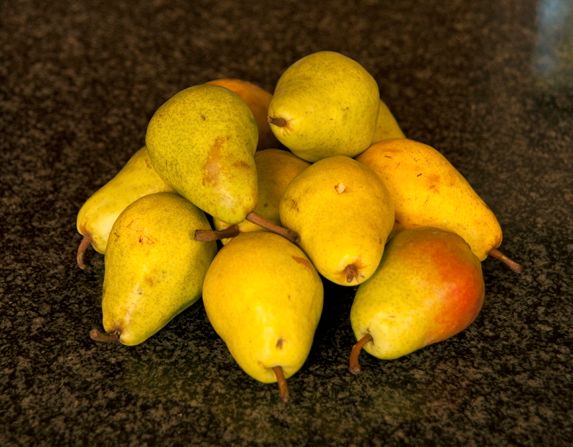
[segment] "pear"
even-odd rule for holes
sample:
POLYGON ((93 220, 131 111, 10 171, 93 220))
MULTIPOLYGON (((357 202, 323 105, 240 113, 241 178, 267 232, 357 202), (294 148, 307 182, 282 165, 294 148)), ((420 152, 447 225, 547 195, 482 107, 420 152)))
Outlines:
POLYGON ((405 136, 394 116, 385 102, 381 98, 377 121, 377 123, 372 142, 373 143, 385 140, 399 138, 404 138, 405 136))
POLYGON ((499 247, 502 241, 502 231, 496 216, 468 182, 440 152, 428 145, 406 138, 383 141, 372 145, 355 159, 369 167, 378 175, 387 188, 395 205, 396 223, 398 228, 411 228, 419 226, 430 226, 454 232, 464 238, 479 259, 483 260, 489 255, 500 259, 516 272, 522 271, 522 267, 499 251, 499 247))
POLYGON ((251 232, 240 234, 219 250, 206 275, 203 292, 203 301, 208 318, 214 329, 226 344, 232 356, 241 368, 254 379, 264 383, 278 382, 281 398, 286 401, 288 397, 287 379, 299 371, 308 356, 323 307, 323 286, 318 274, 302 250, 293 243, 276 234, 268 232, 251 232))
POLYGON ((399 231, 389 242, 383 258, 375 274, 367 281, 358 287, 350 314, 351 325, 358 343, 354 346, 350 360, 350 370, 355 373, 360 371, 358 357, 362 348, 379 359, 396 359, 429 345, 445 340, 466 329, 478 316, 484 300, 484 282, 480 262, 463 239, 455 233, 429 227, 399 231))
POLYGON ((313 162, 329 156, 340 155, 354 156, 363 151, 371 144, 376 127, 380 102, 378 84, 365 68, 356 61, 340 53, 331 51, 320 51, 301 58, 286 69, 279 78, 269 108, 269 122, 276 137, 296 155, 305 160, 313 162))
POLYGON ((258 132, 256 122, 250 109, 238 95, 223 87, 203 84, 179 91, 156 110, 147 127, 146 142, 152 163, 157 173, 179 193, 207 213, 231 224, 240 222, 255 208, 257 196, 257 174, 253 156, 257 148, 258 132))
POLYGON ((90 244, 99 253, 105 253, 109 235, 113 224, 121 212, 130 204, 142 196, 158 192, 174 191, 155 171, 152 166, 147 149, 143 147, 136 152, 116 175, 87 199, 80 209, 77 218, 77 230, 84 237, 77 250, 77 263, 80 268, 85 269, 84 253, 90 244))
MULTIPOLYGON (((267 220, 277 225, 280 225, 279 206, 280 201, 289 183, 309 165, 309 163, 297 157, 289 151, 271 148, 259 151, 254 155, 258 176, 258 199, 255 213, 267 220)), ((255 231, 262 231, 262 227, 250 221, 245 220, 238 225, 238 231, 242 232, 255 231)), ((213 223, 216 230, 224 230, 230 227, 229 225, 215 218, 213 223)), ((229 238, 221 240, 224 243, 228 242, 229 238)))
POLYGON ((353 286, 362 283, 375 271, 382 256, 386 241, 393 227, 394 219, 394 206, 386 189, 375 173, 366 166, 347 156, 338 155, 326 158, 314 163, 297 176, 288 186, 280 203, 280 217, 282 224, 299 234, 299 244, 308 255, 317 269, 325 278, 339 285, 353 286))
POLYGON ((207 84, 216 85, 227 88, 240 96, 249 107, 257 123, 259 133, 257 150, 278 147, 280 144, 274 135, 267 120, 268 108, 272 97, 271 93, 255 84, 242 79, 230 78, 222 78, 207 82, 207 84))
POLYGON ((200 298, 205 274, 216 251, 216 242, 199 242, 194 239, 194 230, 211 228, 204 213, 179 195, 172 193, 157 193, 142 197, 131 204, 122 212, 113 225, 105 257, 105 264, 102 305, 104 334, 94 329, 91 333, 93 339, 99 341, 117 340, 124 345, 136 345, 142 343, 162 328, 174 317, 200 298))
MULTIPOLYGON (((258 217, 254 211, 257 200, 257 173, 254 159, 258 138, 258 128, 252 113, 244 101, 235 93, 221 86, 202 84, 179 91, 156 110, 147 127, 146 142, 153 166, 159 175, 179 193, 209 215, 231 225, 237 224, 246 219, 254 219, 258 217)), ((293 240, 296 236, 284 228, 269 223, 268 228, 293 240)), ((201 240, 210 240, 218 235, 207 232, 199 232, 197 237, 201 240)), ((261 224, 265 224, 264 219, 256 219, 261 224)))

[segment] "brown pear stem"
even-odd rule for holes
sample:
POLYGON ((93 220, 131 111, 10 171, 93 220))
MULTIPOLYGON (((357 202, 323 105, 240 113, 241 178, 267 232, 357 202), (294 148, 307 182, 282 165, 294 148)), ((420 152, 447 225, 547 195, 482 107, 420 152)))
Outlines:
POLYGON ((346 280, 346 282, 350 284, 358 275, 358 270, 355 264, 350 264, 345 267, 344 271, 346 280))
POLYGON ((89 334, 91 339, 97 342, 110 343, 119 342, 119 337, 120 335, 118 331, 111 333, 103 333, 94 327, 89 334))
POLYGON ((368 343, 373 341, 373 337, 368 333, 359 340, 357 342, 352 348, 349 360, 349 369, 352 374, 359 374, 361 371, 361 367, 359 361, 359 357, 362 350, 364 346, 368 343))
POLYGON ((288 123, 287 120, 281 117, 273 117, 269 116, 267 120, 268 120, 268 123, 274 125, 278 127, 286 127, 288 123))
POLYGON ((89 235, 85 235, 82 239, 78 247, 76 255, 76 260, 77 264, 80 269, 85 270, 87 266, 85 262, 85 253, 86 251, 89 247, 91 243, 91 238, 89 235))
POLYGON ((273 366, 272 369, 276 376, 279 390, 279 395, 282 401, 286 403, 289 398, 289 394, 287 382, 284 375, 284 372, 281 366, 273 366))
POLYGON ((511 259, 503 253, 497 248, 494 248, 488 252, 488 256, 489 255, 494 258, 499 260, 509 267, 513 271, 520 274, 523 270, 523 266, 515 261, 511 259))
POLYGON ((298 240, 298 234, 292 230, 274 223, 257 214, 254 211, 247 214, 246 219, 251 222, 267 230, 280 235, 284 237, 292 242, 296 243, 298 240))
POLYGON ((235 224, 225 229, 221 230, 205 230, 199 229, 195 231, 194 238, 195 240, 205 242, 214 241, 226 238, 236 237, 240 232, 238 225, 235 224))

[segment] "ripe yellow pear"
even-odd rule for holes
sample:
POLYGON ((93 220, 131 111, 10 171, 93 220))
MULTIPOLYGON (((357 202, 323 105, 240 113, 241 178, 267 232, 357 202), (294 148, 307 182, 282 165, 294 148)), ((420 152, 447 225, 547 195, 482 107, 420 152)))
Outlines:
POLYGON ((256 122, 250 109, 237 94, 224 87, 202 84, 179 91, 156 110, 147 127, 146 143, 153 166, 159 175, 179 193, 207 213, 231 224, 240 222, 256 207, 257 193, 257 174, 253 156, 257 148, 258 131, 256 122))
POLYGON ((157 193, 142 197, 131 204, 122 212, 113 225, 106 253, 102 304, 104 335, 95 330, 91 334, 95 340, 117 339, 124 345, 135 345, 143 342, 167 324, 171 319, 200 298, 205 273, 216 251, 216 242, 199 242, 194 239, 194 230, 211 228, 204 213, 188 201, 175 193, 157 193))
POLYGON ((242 369, 253 378, 264 383, 278 382, 283 400, 289 398, 285 379, 296 373, 303 365, 309 353, 322 310, 323 300, 323 287, 320 277, 302 250, 287 239, 270 232, 250 232, 240 234, 219 250, 206 275, 203 292, 203 300, 208 318, 214 329, 226 344, 232 356, 242 369))
POLYGON ((379 359, 396 359, 426 346, 446 339, 462 331, 472 323, 480 312, 484 298, 484 282, 480 262, 463 239, 455 233, 427 227, 400 231, 389 242, 382 260, 375 274, 367 281, 358 287, 350 314, 351 325, 358 343, 354 347, 349 364, 351 372, 360 372, 358 356, 362 348, 379 359))
POLYGON ((285 70, 278 80, 269 108, 269 122, 276 137, 296 155, 305 160, 313 162, 329 156, 340 155, 354 156, 363 151, 371 144, 376 126, 380 102, 378 84, 365 68, 356 61, 340 53, 332 51, 320 51, 301 58, 285 70))
POLYGON ((381 98, 376 127, 372 142, 373 143, 385 140, 399 138, 404 138, 405 136, 396 119, 385 102, 381 98))
POLYGON ((267 120, 268 108, 272 97, 271 93, 257 85, 242 79, 230 78, 222 78, 207 82, 207 84, 216 85, 226 88, 236 93, 243 99, 250 109, 257 123, 259 135, 258 142, 258 150, 278 147, 280 144, 274 135, 267 120))
POLYGON ((395 205, 396 223, 398 228, 411 228, 421 226, 430 226, 454 232, 463 237, 480 260, 484 260, 488 255, 500 258, 516 271, 520 271, 522 267, 499 252, 498 248, 502 241, 502 231, 496 216, 465 179, 440 152, 428 145, 406 138, 379 142, 372 145, 355 159, 376 172, 388 190, 395 205))
POLYGON ((386 189, 378 177, 371 169, 349 157, 340 155, 326 158, 314 163, 292 180, 285 192, 280 204, 280 216, 282 224, 298 233, 300 245, 310 258, 317 269, 324 277, 337 284, 351 286, 362 283, 375 271, 382 256, 385 243, 394 225, 394 206, 386 189))
POLYGON ((134 154, 114 177, 92 195, 80 208, 77 218, 77 230, 84 237, 78 248, 77 257, 78 266, 85 269, 84 254, 90 243, 98 253, 105 253, 109 234, 113 224, 121 212, 130 204, 142 196, 158 192, 174 191, 155 171, 152 166, 147 149, 143 147, 134 154))
MULTIPOLYGON (((287 150, 271 149, 259 150, 254 156, 258 174, 258 199, 255 211, 258 215, 275 224, 280 226, 279 205, 280 201, 289 183, 309 165, 309 163, 297 157, 287 150)), ((258 231, 264 229, 255 223, 245 220, 238 225, 239 232, 258 231)), ((223 230, 229 227, 229 225, 217 219, 214 219, 214 227, 218 230, 223 230)), ((228 239, 223 239, 223 243, 227 243, 228 239)))

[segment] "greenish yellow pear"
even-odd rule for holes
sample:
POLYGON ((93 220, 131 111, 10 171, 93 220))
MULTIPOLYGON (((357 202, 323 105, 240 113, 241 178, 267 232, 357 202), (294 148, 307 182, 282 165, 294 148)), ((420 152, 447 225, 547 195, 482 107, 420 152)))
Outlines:
POLYGON ((166 325, 171 319, 200 298, 205 274, 216 251, 216 242, 197 242, 194 237, 195 229, 209 229, 210 225, 204 213, 184 198, 174 193, 157 193, 142 197, 131 204, 118 217, 112 228, 105 257, 105 265, 102 304, 104 335, 95 330, 91 334, 95 340, 117 339, 121 344, 134 345, 142 343, 166 325))
POLYGON ((502 241, 502 231, 496 216, 463 176, 438 150, 426 144, 409 139, 404 138, 384 141, 374 144, 356 158, 360 162, 373 170, 386 186, 395 205, 396 223, 398 228, 410 228, 422 226, 430 226, 454 232, 462 236, 479 259, 483 260, 489 255, 499 258, 515 271, 521 271, 521 266, 501 253, 498 249, 502 241))
POLYGON ((159 175, 179 193, 208 214, 231 224, 239 223, 255 208, 257 199, 257 173, 253 156, 257 148, 258 130, 255 118, 246 103, 235 93, 224 87, 206 84, 202 84, 179 91, 158 108, 147 126, 146 143, 153 166, 159 175))
POLYGON ((349 157, 340 155, 326 158, 314 163, 293 179, 287 188, 280 203, 280 217, 282 224, 298 233, 300 245, 310 258, 317 269, 325 278, 339 285, 354 286, 363 282, 374 273, 382 256, 385 243, 394 225, 394 205, 387 190, 374 172, 366 166, 349 157))
POLYGON ((263 383, 278 382, 283 401, 288 399, 286 380, 298 371, 307 359, 322 310, 323 302, 323 287, 320 277, 303 251, 293 243, 275 233, 267 232, 251 232, 240 234, 219 250, 206 275, 203 292, 203 301, 208 318, 214 329, 226 344, 231 354, 240 367, 250 376, 263 383))
POLYGON ((143 147, 134 154, 114 177, 92 195, 80 208, 77 218, 77 230, 84 237, 78 248, 77 257, 78 266, 85 269, 84 254, 90 243, 98 253, 105 253, 109 235, 113 224, 121 212, 130 204, 142 196, 158 192, 174 191, 155 171, 152 166, 147 149, 143 147))
POLYGON ((372 142, 373 143, 385 140, 399 138, 404 138, 405 136, 395 117, 385 102, 381 98, 376 127, 372 142))
MULTIPOLYGON (((297 157, 289 151, 272 148, 258 151, 254 156, 258 174, 258 198, 257 205, 255 209, 256 214, 277 225, 280 225, 279 206, 280 201, 289 183, 309 165, 309 163, 297 157)), ((263 230, 262 227, 251 221, 246 220, 237 225, 240 232, 257 231, 263 230)), ((214 227, 218 230, 223 230, 229 228, 229 225, 217 219, 214 219, 214 227)), ((225 243, 228 242, 228 238, 221 240, 225 243)))
POLYGON ((354 156, 363 151, 371 144, 376 127, 380 103, 379 90, 376 81, 364 67, 356 61, 340 53, 332 51, 320 51, 306 56, 295 62, 284 71, 277 82, 269 108, 269 122, 276 137, 298 157, 312 162, 334 155, 354 156))
POLYGON ((350 314, 350 322, 358 343, 354 346, 350 360, 350 370, 355 373, 361 371, 358 359, 361 349, 380 359, 395 359, 411 353, 428 345, 442 341, 464 330, 476 319, 483 305, 485 289, 480 261, 472 252, 468 244, 456 233, 428 227, 399 231, 389 242, 376 273, 367 281, 358 287, 350 314))
POLYGON ((261 87, 251 82, 242 79, 232 78, 222 78, 206 82, 209 84, 222 86, 234 92, 240 96, 249 107, 257 123, 259 135, 257 149, 260 150, 278 147, 280 144, 274 135, 267 120, 269 104, 272 98, 272 94, 261 87))

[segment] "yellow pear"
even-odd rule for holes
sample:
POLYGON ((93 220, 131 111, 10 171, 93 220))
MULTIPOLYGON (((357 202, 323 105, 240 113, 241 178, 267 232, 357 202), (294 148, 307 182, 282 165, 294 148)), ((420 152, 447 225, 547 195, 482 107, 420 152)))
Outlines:
POLYGON ((358 343, 354 347, 350 360, 350 370, 355 373, 360 371, 358 356, 362 348, 379 359, 394 359, 404 356, 433 343, 442 341, 464 330, 476 319, 483 305, 485 287, 480 262, 463 239, 455 233, 428 227, 399 231, 389 242, 376 273, 367 281, 359 286, 350 313, 351 325, 358 343))
POLYGON ((115 339, 126 345, 135 345, 143 342, 165 326, 171 319, 200 298, 205 273, 216 252, 216 242, 199 242, 194 239, 194 230, 210 228, 205 214, 191 203, 175 193, 157 193, 142 197, 131 204, 120 214, 112 228, 105 257, 105 266, 102 303, 104 335, 95 330, 91 334, 94 339, 100 341, 115 339))
POLYGON ((430 226, 454 232, 464 238, 479 259, 483 260, 489 255, 499 258, 516 271, 521 271, 521 266, 503 255, 498 249, 502 241, 502 230, 495 215, 468 182, 440 152, 428 145, 409 139, 394 139, 380 142, 372 145, 355 159, 376 172, 388 190, 395 205, 396 222, 397 228, 411 228, 421 226, 430 226))
POLYGON ((140 197, 157 192, 174 191, 155 171, 152 166, 147 149, 143 147, 134 154, 114 177, 92 195, 80 208, 77 218, 77 230, 84 237, 78 248, 77 257, 77 262, 80 267, 85 269, 84 254, 90 243, 98 253, 105 253, 109 234, 113 224, 121 212, 130 204, 140 197))
POLYGON ((378 85, 374 79, 363 66, 356 61, 340 53, 333 51, 319 51, 301 58, 286 69, 279 78, 269 107, 269 122, 276 137, 298 157, 312 162, 334 155, 354 156, 366 149, 371 143, 376 126, 380 101, 378 85))
POLYGON ((253 156, 257 148, 258 132, 256 122, 250 109, 238 95, 224 87, 202 84, 182 90, 170 98, 156 110, 147 127, 146 143, 153 166, 159 175, 179 193, 205 212, 231 224, 240 222, 255 208, 257 196, 257 175, 253 156))
POLYGON ((282 224, 298 233, 300 245, 310 258, 317 269, 324 277, 337 284, 351 286, 364 282, 376 269, 383 253, 385 243, 393 227, 394 219, 394 206, 386 189, 378 177, 371 169, 349 157, 340 155, 326 158, 314 163, 297 176, 288 186, 280 203, 280 216, 282 224))
POLYGON ((377 122, 372 143, 374 143, 385 140, 399 138, 404 138, 405 136, 394 116, 385 102, 381 98, 378 114, 377 122))
POLYGON ((207 84, 216 85, 227 88, 240 96, 249 107, 254 116, 258 126, 259 136, 257 150, 278 147, 280 144, 270 128, 267 118, 269 105, 272 98, 272 94, 259 86, 245 80, 233 78, 222 78, 207 82, 207 84))
POLYGON ((204 283, 203 301, 208 318, 214 329, 226 344, 232 356, 242 369, 253 378, 264 383, 278 382, 283 400, 289 398, 285 379, 292 376, 301 368, 308 356, 323 307, 323 286, 318 274, 302 250, 293 243, 282 237, 270 232, 250 232, 240 234, 220 249, 208 270, 204 283))
MULTIPOLYGON (((279 206, 280 201, 289 183, 310 164, 288 151, 270 148, 256 152, 254 156, 258 174, 258 199, 255 213, 276 225, 280 225, 279 206)), ((263 230, 263 228, 252 222, 246 220, 237 225, 240 232, 257 231, 263 230)), ((213 223, 216 230, 223 230, 229 228, 229 225, 215 218, 213 223)), ((230 239, 226 238, 221 241, 225 244, 230 239)))

